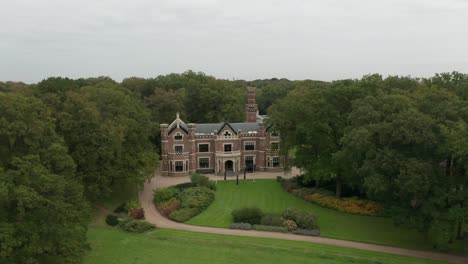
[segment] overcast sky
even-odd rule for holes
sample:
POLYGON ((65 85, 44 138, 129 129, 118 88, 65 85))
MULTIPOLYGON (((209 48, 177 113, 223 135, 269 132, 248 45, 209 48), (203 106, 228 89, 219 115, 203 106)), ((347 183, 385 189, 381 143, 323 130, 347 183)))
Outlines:
POLYGON ((51 76, 65 76, 75 78, 107 75, 119 81, 123 78, 132 76, 149 77, 175 72, 179 73, 191 69, 221 78, 236 79, 278 78, 330 80, 348 78, 359 78, 365 74, 377 72, 386 75, 430 76, 437 72, 458 71, 468 73, 468 0, 293 0, 224 0, 134 0, 130 1, 104 0, 0 0, 0 80, 35 82, 51 76))

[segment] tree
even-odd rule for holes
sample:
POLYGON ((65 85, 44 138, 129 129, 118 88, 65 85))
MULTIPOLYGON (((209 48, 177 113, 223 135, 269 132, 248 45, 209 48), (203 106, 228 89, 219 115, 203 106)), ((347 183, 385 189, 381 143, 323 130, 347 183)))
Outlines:
POLYGON ((80 263, 86 247, 86 234, 89 215, 89 209, 83 194, 83 190, 79 182, 74 175, 75 165, 68 153, 63 141, 55 132, 54 122, 48 109, 40 100, 18 94, 0 94, 0 152, 0 263, 80 263))

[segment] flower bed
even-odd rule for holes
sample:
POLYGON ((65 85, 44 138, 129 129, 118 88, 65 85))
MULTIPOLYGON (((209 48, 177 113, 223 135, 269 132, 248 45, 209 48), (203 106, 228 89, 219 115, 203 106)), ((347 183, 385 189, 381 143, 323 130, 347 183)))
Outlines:
POLYGON ((376 216, 381 215, 382 209, 381 205, 373 201, 354 198, 349 198, 339 199, 335 197, 323 195, 316 193, 309 195, 305 195, 304 198, 307 201, 313 202, 325 207, 331 208, 339 211, 347 213, 363 215, 372 216, 376 216))

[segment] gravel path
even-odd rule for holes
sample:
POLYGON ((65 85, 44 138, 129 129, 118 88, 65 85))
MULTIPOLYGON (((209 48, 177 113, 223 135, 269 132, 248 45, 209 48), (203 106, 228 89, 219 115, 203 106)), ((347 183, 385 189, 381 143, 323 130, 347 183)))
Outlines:
MULTIPOLYGON (((145 212, 145 217, 148 222, 155 224, 160 228, 174 229, 187 231, 240 236, 255 237, 272 238, 317 243, 366 250, 414 257, 445 261, 462 264, 468 264, 468 258, 458 256, 439 253, 407 249, 385 246, 342 240, 320 237, 313 237, 290 234, 249 230, 234 230, 230 229, 189 225, 175 222, 164 217, 156 210, 152 200, 153 189, 157 186, 159 188, 191 181, 189 177, 164 177, 157 175, 151 181, 146 183, 142 192, 140 193, 139 198, 145 212)), ((287 178, 297 174, 294 170, 291 174, 286 174, 276 172, 272 173, 260 172, 262 173, 255 173, 254 179, 252 179, 252 175, 248 175, 248 180, 261 179, 276 178, 277 174, 287 178)), ((223 180, 223 177, 209 175, 212 180, 223 180)), ((230 177, 229 180, 235 180, 235 177, 230 177)))

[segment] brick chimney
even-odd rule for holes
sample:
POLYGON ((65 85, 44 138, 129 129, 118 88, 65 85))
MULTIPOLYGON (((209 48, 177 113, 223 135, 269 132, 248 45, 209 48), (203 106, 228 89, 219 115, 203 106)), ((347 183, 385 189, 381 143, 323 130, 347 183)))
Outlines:
POLYGON ((246 105, 246 122, 256 122, 257 120, 257 116, 258 108, 256 102, 256 98, 255 100, 256 94, 255 87, 248 87, 247 89, 248 101, 246 105))

